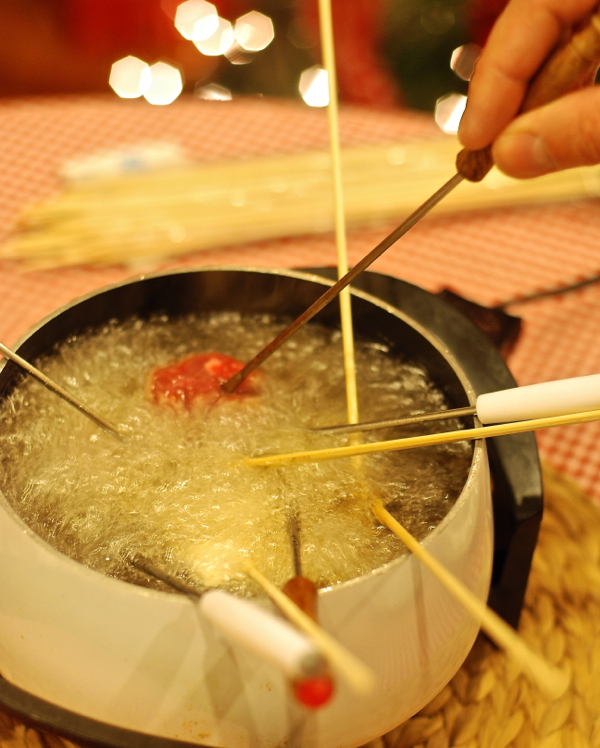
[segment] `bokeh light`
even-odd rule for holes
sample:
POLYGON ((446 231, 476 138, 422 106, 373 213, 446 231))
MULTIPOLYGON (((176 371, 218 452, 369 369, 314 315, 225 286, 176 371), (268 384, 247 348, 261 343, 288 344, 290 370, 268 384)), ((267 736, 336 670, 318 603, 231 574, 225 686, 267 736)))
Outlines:
POLYGON ((264 49, 274 40, 274 28, 271 19, 267 16, 257 11, 252 11, 237 19, 235 23, 234 32, 235 40, 239 45, 243 49, 250 52, 256 52, 264 49))
POLYGON ((146 92, 150 85, 152 80, 152 75, 149 67, 146 63, 134 56, 128 56, 113 63, 109 78, 109 84, 118 96, 122 98, 136 98, 141 96, 146 92))
POLYGON ((319 66, 315 66, 303 71, 300 77, 299 88, 300 94, 307 105, 315 107, 326 107, 329 103, 328 78, 327 71, 319 66))
POLYGON ((467 97, 460 94, 452 93, 439 98, 436 103, 435 110, 435 121, 442 130, 447 133, 456 133, 463 113, 466 107, 467 97))
POLYGON ((232 94, 229 89, 215 83, 213 83, 196 88, 194 95, 200 99, 212 101, 228 101, 232 99, 232 94))
POLYGON ((256 53, 245 51, 235 40, 232 45, 228 48, 224 54, 231 64, 236 65, 244 65, 252 62, 256 55, 256 53))
POLYGON ((456 17, 454 11, 443 2, 433 2, 426 5, 425 9, 420 13, 420 21, 421 25, 427 33, 434 35, 442 35, 448 32, 456 23, 456 17))
POLYGON ((457 76, 463 80, 468 81, 471 79, 475 65, 481 53, 481 47, 476 44, 470 43, 455 49, 451 56, 450 66, 457 76))
POLYGON ((151 66, 150 65, 151 81, 150 85, 143 95, 148 102, 154 105, 167 105, 173 102, 180 94, 183 88, 183 81, 180 71, 176 68, 164 62, 158 62, 151 66))
POLYGON ((234 42, 234 34, 232 25, 228 20, 218 17, 218 25, 216 29, 208 38, 200 40, 192 39, 195 45, 202 54, 209 56, 216 56, 225 54, 234 42))
POLYGON ((205 0, 188 0, 178 6, 175 16, 175 26, 184 38, 194 41, 200 41, 208 38, 217 30, 219 21, 217 11, 215 6, 205 0))

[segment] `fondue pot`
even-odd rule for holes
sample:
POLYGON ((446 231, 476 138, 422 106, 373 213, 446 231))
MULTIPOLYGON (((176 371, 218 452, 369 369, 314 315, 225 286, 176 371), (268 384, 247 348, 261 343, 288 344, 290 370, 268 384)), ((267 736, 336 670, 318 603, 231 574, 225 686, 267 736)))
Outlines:
MULTIPOLYGON (((277 748, 282 745, 321 748, 356 747, 390 730, 424 706, 452 677, 464 660, 478 632, 478 625, 413 556, 402 557, 361 577, 318 592, 321 625, 374 671, 377 683, 371 694, 357 695, 339 678, 336 696, 323 710, 308 713, 292 700, 286 679, 273 666, 226 640, 200 615, 189 597, 147 589, 104 576, 57 552, 33 533, 0 496, 0 703, 36 725, 93 745, 165 747, 177 743, 234 748, 277 748)), ((535 442, 529 434, 497 439, 492 447, 495 492, 504 497, 492 504, 489 461, 484 441, 475 443, 468 479, 454 507, 424 542, 428 550, 484 601, 491 589, 496 608, 509 619, 517 618, 539 520, 541 489, 535 442), (498 527, 495 556, 491 514, 495 513, 498 527)), ((297 317, 332 283, 313 273, 222 268, 162 273, 118 284, 81 298, 40 323, 18 342, 17 352, 31 362, 67 338, 116 319, 230 310, 297 317)), ((406 283, 366 272, 357 284, 367 289, 354 291, 353 312, 356 334, 388 345, 394 353, 425 366, 432 381, 444 390, 450 407, 470 405, 481 392, 515 386, 505 366, 483 335, 457 312, 437 298, 406 283)), ((5 362, 0 372, 0 397, 8 396, 22 376, 12 362, 5 362)), ((337 303, 321 311, 315 321, 328 326, 340 325, 337 303)))

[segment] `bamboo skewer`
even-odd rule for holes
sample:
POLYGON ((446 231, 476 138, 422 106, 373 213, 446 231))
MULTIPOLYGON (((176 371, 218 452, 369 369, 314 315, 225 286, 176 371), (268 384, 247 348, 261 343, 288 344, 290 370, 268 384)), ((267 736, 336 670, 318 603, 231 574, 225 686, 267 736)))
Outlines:
MULTIPOLYGON (((337 257, 337 266, 338 278, 345 276, 349 269, 347 253, 347 241, 339 130, 337 82, 332 21, 331 0, 319 0, 319 17, 324 63, 327 74, 329 98, 327 109, 330 144, 331 170, 334 201, 334 216, 337 257)), ((347 415, 349 423, 357 423, 359 419, 352 314, 350 288, 344 288, 339 295, 347 407, 347 415)))
POLYGON ((403 542, 406 546, 435 576, 481 625, 482 629, 519 664, 548 698, 559 698, 565 691, 570 683, 566 673, 548 663, 535 653, 514 630, 431 555, 385 508, 381 500, 377 499, 372 503, 372 510, 375 516, 403 542))
MULTIPOLYGON (((336 73, 330 0, 319 0, 319 18, 325 66, 328 74, 329 104, 327 108, 330 143, 331 175, 334 200, 334 220, 337 254, 338 277, 343 277, 348 271, 345 213, 340 147, 336 73)), ((374 685, 374 678, 371 671, 324 632, 315 619, 315 615, 309 615, 286 594, 273 585, 248 561, 248 572, 280 607, 286 616, 314 639, 322 652, 346 677, 355 690, 362 693, 370 692, 374 685)), ((350 290, 346 288, 340 295, 340 308, 346 389, 348 422, 355 423, 359 420, 354 350, 354 345, 350 290)), ((300 575, 299 548, 295 548, 296 578, 300 575)))
POLYGON ((372 671, 318 625, 288 597, 262 574, 248 558, 245 563, 247 572, 263 589, 289 620, 310 636, 323 656, 327 658, 347 680, 354 690, 359 693, 368 693, 373 689, 375 681, 372 671))
MULTIPOLYGON (((317 207, 326 191, 331 195, 330 158, 326 152, 318 151, 297 156, 267 157, 250 161, 232 161, 219 164, 197 164, 175 172, 148 173, 143 177, 124 177, 119 180, 105 180, 83 187, 70 188, 59 196, 29 207, 22 215, 20 225, 26 228, 88 212, 100 215, 113 213, 115 204, 131 210, 147 211, 148 204, 172 205, 190 213, 199 208, 198 202, 205 202, 212 211, 216 200, 222 199, 231 207, 239 193, 269 196, 282 202, 307 199, 317 207), (314 189, 320 190, 315 200, 314 189)), ((416 200, 416 192, 426 195, 434 181, 444 177, 453 165, 458 142, 454 137, 447 137, 378 146, 343 149, 341 155, 345 196, 355 205, 361 204, 363 191, 371 192, 373 207, 377 198, 386 206, 379 216, 391 218, 416 200), (395 204, 396 213, 389 212, 395 204)), ((466 206, 476 207, 480 198, 483 205, 493 204, 497 195, 503 193, 517 194, 528 200, 543 200, 554 193, 554 188, 572 187, 587 196, 599 195, 598 167, 586 167, 522 182, 493 171, 479 188, 466 185, 443 204, 466 202, 459 196, 469 194, 466 206), (589 183, 589 189, 584 189, 584 182, 589 183)), ((331 214, 330 205, 318 212, 331 214)), ((329 226, 334 224, 329 214, 329 226)))
POLYGON ((423 435, 412 437, 316 450, 309 450, 293 453, 244 458, 245 464, 252 466, 269 466, 317 462, 345 457, 395 451, 512 434, 579 423, 585 423, 600 420, 600 409, 578 413, 506 423, 489 426, 423 435))
MULTIPOLYGON (((239 242, 332 230, 330 158, 326 152, 192 166, 78 186, 53 199, 27 209, 20 220, 21 232, 13 235, 0 249, 0 256, 49 267, 89 262, 107 264, 147 257, 169 256, 239 242), (160 225, 154 225, 156 216, 161 216, 160 225)), ((347 223, 354 226, 392 220, 409 211, 416 201, 427 196, 452 168, 458 142, 452 136, 417 142, 342 150, 343 180, 347 223)), ((590 166, 519 183, 493 170, 479 186, 467 183, 441 201, 437 212, 463 210, 596 196, 600 194, 600 170, 590 166)))

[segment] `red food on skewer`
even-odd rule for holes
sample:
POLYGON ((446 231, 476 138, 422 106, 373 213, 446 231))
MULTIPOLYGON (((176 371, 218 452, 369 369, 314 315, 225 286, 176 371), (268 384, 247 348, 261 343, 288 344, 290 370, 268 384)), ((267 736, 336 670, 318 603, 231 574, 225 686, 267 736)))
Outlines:
POLYGON ((296 699, 307 709, 318 709, 328 704, 335 692, 334 682, 329 674, 325 673, 293 684, 293 689, 296 699))
POLYGON ((232 357, 214 352, 201 354, 193 354, 175 363, 162 367, 158 367, 151 371, 148 379, 147 388, 148 397, 155 403, 160 405, 164 404, 177 408, 191 410, 197 405, 211 405, 221 398, 228 401, 259 395, 262 372, 254 372, 230 395, 224 395, 220 386, 244 367, 244 363, 232 357))

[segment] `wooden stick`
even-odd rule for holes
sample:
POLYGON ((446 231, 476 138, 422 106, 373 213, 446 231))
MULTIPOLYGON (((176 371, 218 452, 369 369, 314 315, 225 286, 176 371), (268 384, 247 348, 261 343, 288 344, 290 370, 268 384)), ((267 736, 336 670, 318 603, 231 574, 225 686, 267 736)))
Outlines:
POLYGON ((266 466, 318 462, 338 458, 392 451, 396 451, 462 441, 499 436, 567 425, 600 420, 600 409, 580 413, 549 417, 468 429, 390 440, 318 450, 310 450, 293 453, 263 456, 254 458, 244 457, 245 463, 252 466, 266 466))
MULTIPOLYGON (((334 216, 337 257, 337 266, 338 278, 345 276, 348 271, 347 240, 339 131, 337 84, 331 4, 331 0, 319 0, 319 14, 323 59, 328 81, 329 102, 327 107, 331 158, 331 169, 334 199, 334 216)), ((359 419, 352 312, 350 289, 345 287, 339 297, 346 392, 348 423, 358 423, 359 419)))
POLYGON ((444 586, 467 610, 481 625, 482 629, 520 665, 548 698, 559 698, 566 690, 569 684, 569 678, 565 672, 549 664, 533 651, 514 630, 428 552, 385 508, 381 500, 377 498, 372 504, 372 510, 376 517, 402 541, 407 547, 435 576, 444 586))
POLYGON ((346 677, 349 684, 359 693, 368 693, 374 688, 375 682, 374 674, 368 667, 346 649, 317 624, 288 597, 262 574, 248 558, 244 564, 248 573, 264 590, 290 621, 312 638, 320 651, 342 675, 346 677))
MULTIPOLYGON (((112 264, 145 257, 164 257, 241 242, 332 230, 333 226, 331 193, 330 156, 324 151, 283 156, 203 164, 77 186, 53 199, 26 209, 19 224, 27 230, 14 236, 0 248, 0 256, 28 261, 31 267, 56 267, 81 263, 112 264)), ((353 225, 396 219, 429 194, 451 172, 458 144, 455 138, 447 137, 416 142, 343 149, 342 156, 346 220, 353 225)), ((560 172, 534 180, 513 180, 493 170, 480 186, 466 183, 446 197, 436 210, 443 212, 595 196, 600 195, 599 167, 589 167, 560 172)))

